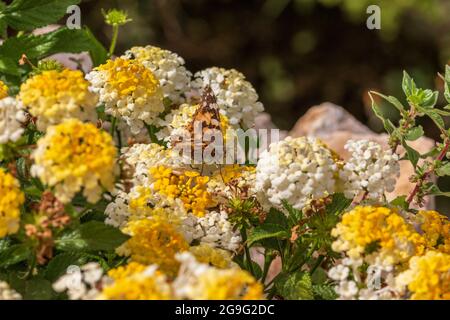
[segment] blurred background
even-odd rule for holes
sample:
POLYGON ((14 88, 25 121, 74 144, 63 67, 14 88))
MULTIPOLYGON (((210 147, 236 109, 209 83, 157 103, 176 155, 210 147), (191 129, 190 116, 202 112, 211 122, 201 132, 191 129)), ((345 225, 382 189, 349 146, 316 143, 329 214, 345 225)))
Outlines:
MULTIPOLYGON (((82 5, 82 23, 88 25, 99 39, 106 45, 110 43, 111 30, 104 25, 101 10, 116 7, 127 11, 134 22, 121 29, 117 52, 121 53, 131 46, 153 44, 173 51, 185 58, 188 69, 193 72, 212 66, 234 68, 242 72, 255 87, 275 124, 282 129, 288 130, 312 106, 327 101, 340 105, 376 132, 382 132, 382 127, 371 111, 367 94, 367 90, 375 90, 402 98, 401 84, 402 70, 407 70, 421 87, 442 89, 443 85, 436 76, 450 60, 450 0, 217 0, 83 0, 82 5), (381 30, 368 30, 366 26, 367 6, 377 4, 381 9, 381 30)), ((438 138, 438 133, 430 121, 423 124, 430 138, 438 138)), ((450 209, 450 204, 438 198, 438 207, 450 209)), ((440 181, 442 189, 450 191, 450 181, 440 181)))

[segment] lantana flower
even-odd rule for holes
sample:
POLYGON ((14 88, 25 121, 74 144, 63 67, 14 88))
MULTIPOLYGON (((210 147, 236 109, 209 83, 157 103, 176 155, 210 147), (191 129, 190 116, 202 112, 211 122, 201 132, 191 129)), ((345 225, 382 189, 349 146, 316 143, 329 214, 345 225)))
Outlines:
POLYGON ((22 84, 18 97, 19 100, 32 116, 37 117, 37 128, 43 132, 51 125, 59 124, 65 120, 73 118, 83 121, 88 121, 95 122, 97 117, 96 110, 98 99, 97 95, 89 91, 89 83, 85 80, 82 72, 77 70, 62 69, 62 71, 56 70, 45 71, 30 78, 22 84))
POLYGON ((190 83, 192 74, 184 67, 185 62, 184 59, 175 53, 153 46, 146 46, 144 47, 134 47, 124 53, 126 54, 121 58, 130 59, 134 59, 138 61, 152 72, 157 80, 158 80, 162 90, 164 98, 168 99, 172 103, 179 104, 184 102, 186 93, 190 91, 190 83))
POLYGON ((31 169, 32 174, 40 179, 45 185, 54 188, 56 197, 63 203, 69 202, 77 193, 83 190, 83 194, 89 202, 96 203, 104 190, 113 191, 117 151, 109 134, 96 128, 94 124, 85 124, 77 120, 73 119, 56 126, 49 127, 45 136, 38 141, 37 148, 32 155, 35 162, 31 169))
POLYGON ((157 116, 164 111, 163 98, 162 91, 158 80, 153 73, 138 61, 121 58, 110 60, 96 68, 85 77, 91 84, 90 88, 92 92, 97 93, 101 103, 105 104, 105 112, 117 118, 122 119, 127 123, 130 128, 132 134, 139 134, 146 124, 150 125, 154 122, 157 116))
POLYGON ((241 128, 245 129, 252 128, 255 122, 255 117, 264 110, 263 104, 258 101, 258 95, 250 82, 248 82, 243 74, 233 69, 225 69, 216 67, 212 67, 198 72, 194 75, 195 78, 192 83, 192 87, 200 92, 207 86, 210 86, 216 97, 220 112, 228 118, 231 127, 237 129, 241 128))
POLYGON ((262 152, 256 168, 256 176, 255 189, 258 199, 263 206, 268 209, 272 206, 281 208, 283 199, 297 209, 301 209, 312 200, 320 199, 334 193, 338 168, 334 160, 332 152, 316 139, 303 137, 295 138, 288 137, 284 140, 270 145, 269 150, 262 152))
POLYGON ((4 144, 10 142, 16 142, 21 136, 24 131, 23 124, 26 120, 26 116, 24 111, 19 105, 15 99, 10 97, 5 98, 0 100, 0 144, 4 144))
POLYGON ((26 198, 20 188, 19 182, 9 173, 7 173, 4 169, 0 168, 0 239, 8 235, 16 233, 18 231, 20 222, 20 208, 26 198))

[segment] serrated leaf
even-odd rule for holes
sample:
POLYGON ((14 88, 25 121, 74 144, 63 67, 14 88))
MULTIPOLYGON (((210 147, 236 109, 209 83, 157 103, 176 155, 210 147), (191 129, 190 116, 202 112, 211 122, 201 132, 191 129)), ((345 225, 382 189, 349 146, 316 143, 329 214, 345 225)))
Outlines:
POLYGON ((51 260, 48 264, 45 273, 45 278, 53 282, 55 281, 66 272, 68 267, 72 265, 81 265, 87 262, 87 258, 83 255, 79 253, 73 252, 68 253, 63 253, 58 255, 51 260))
POLYGON ((316 299, 321 300, 333 300, 337 299, 338 296, 334 289, 331 285, 323 284, 319 284, 317 285, 313 285, 312 288, 313 293, 316 299))
POLYGON ((414 141, 418 139, 424 135, 424 131, 421 125, 414 127, 409 129, 405 136, 405 139, 409 141, 414 141))
POLYGON ((298 271, 300 272, 288 273, 284 273, 278 276, 274 283, 277 293, 281 295, 284 299, 293 300, 313 300, 314 298, 313 294, 312 283, 309 273, 298 271))
POLYGON ((292 226, 298 223, 303 217, 303 213, 302 211, 295 208, 290 204, 286 201, 284 200, 283 199, 282 204, 284 208, 287 212, 291 222, 290 225, 291 226, 292 226))
POLYGON ((402 86, 403 92, 404 92, 406 97, 408 98, 415 94, 417 90, 417 89, 416 85, 414 81, 409 75, 406 71, 403 71, 403 75, 402 86))
POLYGON ((286 228, 288 227, 288 220, 284 213, 279 210, 275 208, 271 208, 267 214, 266 218, 264 222, 265 223, 270 224, 274 224, 282 226, 286 228))
POLYGON ((0 55, 0 73, 6 74, 17 77, 21 75, 21 70, 18 65, 16 61, 8 57, 0 55))
POLYGON ((405 140, 402 140, 402 146, 405 148, 406 152, 407 159, 411 162, 414 168, 418 167, 417 166, 417 164, 420 158, 420 153, 418 152, 407 144, 405 140))
POLYGON ((249 247, 256 242, 264 239, 275 238, 280 238, 284 239, 289 238, 290 234, 285 227, 279 225, 266 223, 253 229, 250 234, 247 240, 249 247))
MULTIPOLYGON (((445 87, 444 96, 447 102, 450 103, 450 66, 448 65, 446 65, 445 72, 445 87)), ((447 109, 448 109, 449 106, 448 106, 444 108, 447 109)))
POLYGON ((445 176, 450 176, 450 162, 448 162, 438 167, 435 171, 437 175, 442 177, 445 176))
POLYGON ((390 103, 401 113, 402 113, 406 110, 405 109, 403 105, 396 97, 392 96, 387 96, 377 92, 372 92, 375 94, 379 96, 384 99, 390 103))
POLYGON ((371 100, 372 106, 372 111, 373 109, 375 115, 381 120, 385 129, 388 133, 392 135, 396 130, 396 128, 392 122, 387 117, 382 111, 381 109, 375 101, 372 96, 372 92, 374 94, 379 94, 373 91, 368 93, 371 100))
POLYGON ((25 284, 23 299, 27 300, 50 300, 54 293, 51 282, 44 279, 36 278, 26 281, 25 284))
POLYGON ((0 267, 7 267, 18 263, 28 259, 30 257, 31 251, 29 247, 23 244, 17 244, 9 247, 7 249, 0 252, 0 267))
POLYGON ((113 227, 97 221, 91 221, 81 225, 77 229, 66 232, 59 238, 55 242, 56 248, 62 251, 112 251, 126 241, 129 237, 121 232, 119 229, 113 227))
POLYGON ((402 195, 404 196, 399 196, 395 198, 395 199, 391 201, 391 205, 393 205, 401 208, 406 210, 407 208, 408 210, 409 205, 406 200, 406 196, 402 195))
POLYGON ((430 195, 441 196, 450 197, 450 192, 441 191, 439 187, 437 185, 433 184, 429 189, 429 193, 430 195))
POLYGON ((346 209, 349 207, 352 202, 352 199, 349 199, 345 197, 343 193, 336 193, 332 195, 332 200, 330 204, 326 206, 326 211, 327 215, 337 215, 341 213, 346 209))
POLYGON ((15 0, 0 12, 0 19, 15 30, 24 30, 28 31, 33 29, 51 24, 56 22, 66 14, 67 8, 71 5, 79 4, 82 0, 15 0))
POLYGON ((95 38, 87 28, 81 29, 75 29, 71 30, 67 28, 61 28, 53 32, 38 36, 34 35, 26 35, 7 39, 0 47, 0 57, 3 56, 9 58, 17 64, 23 53, 26 54, 29 59, 34 60, 39 60, 56 53, 73 53, 90 52, 94 65, 98 65, 106 61, 107 55, 107 51, 95 38))

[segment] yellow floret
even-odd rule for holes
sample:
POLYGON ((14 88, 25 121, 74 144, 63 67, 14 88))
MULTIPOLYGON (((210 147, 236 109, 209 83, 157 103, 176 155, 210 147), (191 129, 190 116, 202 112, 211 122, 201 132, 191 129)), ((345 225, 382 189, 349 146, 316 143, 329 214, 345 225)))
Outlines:
POLYGON ((20 189, 19 182, 10 174, 6 172, 0 168, 0 239, 7 235, 16 233, 18 231, 20 219, 20 208, 24 201, 24 195, 20 189))
POLYGON ((8 88, 0 79, 0 99, 2 99, 8 97, 8 88))
POLYGON ((169 198, 175 199, 178 198, 182 200, 187 211, 191 211, 195 215, 201 217, 205 214, 207 208, 214 207, 216 204, 207 189, 207 184, 209 180, 209 176, 201 176, 198 172, 192 171, 186 171, 179 174, 174 173, 171 168, 163 166, 150 168, 150 173, 155 180, 154 187, 155 191, 169 198))
POLYGON ((112 190, 114 186, 114 179, 116 155, 117 152, 110 135, 91 124, 85 124, 73 118, 59 125, 50 127, 46 135, 38 141, 38 146, 33 155, 35 162, 31 172, 40 178, 43 183, 54 188, 56 197, 63 203, 69 202, 75 194, 83 189, 83 193, 89 202, 95 203, 99 199, 103 189, 112 190))
POLYGON ((163 272, 172 276, 178 272, 179 264, 174 257, 176 253, 188 250, 189 246, 185 239, 178 231, 175 226, 159 216, 156 216, 150 219, 131 221, 123 231, 132 237, 123 245, 117 249, 118 253, 122 255, 129 255, 133 261, 147 265, 154 264, 158 265, 163 272))
POLYGON ((98 99, 96 95, 89 91, 89 83, 84 77, 82 71, 65 69, 61 71, 55 70, 45 71, 27 80, 20 88, 19 98, 30 113, 32 115, 38 118, 38 129, 45 131, 49 125, 59 124, 64 120, 72 118, 79 119, 83 121, 96 121, 96 115, 95 109, 98 99))

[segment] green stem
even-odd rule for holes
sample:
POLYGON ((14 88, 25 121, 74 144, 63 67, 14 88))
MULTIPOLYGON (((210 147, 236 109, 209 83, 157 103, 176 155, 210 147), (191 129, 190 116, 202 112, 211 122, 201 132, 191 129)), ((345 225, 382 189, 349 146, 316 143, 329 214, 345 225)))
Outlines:
POLYGON ((111 123, 110 133, 113 138, 114 138, 114 137, 116 130, 117 122, 117 118, 113 117, 111 123))
POLYGON ((244 226, 241 231, 241 236, 244 244, 244 248, 246 261, 247 267, 250 272, 253 276, 256 276, 254 272, 252 261, 249 249, 246 243, 247 239, 246 229, 244 226))
POLYGON ((261 280, 261 281, 264 285, 264 283, 267 277, 269 269, 270 269, 271 264, 273 260, 273 254, 271 253, 268 254, 266 249, 265 256, 263 272, 261 280))
POLYGON ((113 34, 111 43, 109 51, 109 56, 111 57, 114 53, 117 42, 119 30, 119 26, 118 25, 114 25, 113 28, 113 34))

